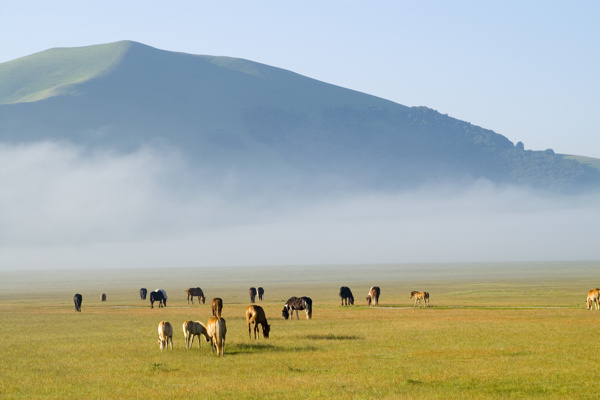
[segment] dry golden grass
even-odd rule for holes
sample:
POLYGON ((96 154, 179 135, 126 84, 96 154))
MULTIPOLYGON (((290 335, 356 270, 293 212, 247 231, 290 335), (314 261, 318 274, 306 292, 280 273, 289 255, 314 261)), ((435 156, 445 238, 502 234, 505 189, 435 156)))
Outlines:
POLYGON ((0 397, 8 399, 89 399, 180 398, 359 399, 548 398, 553 399, 597 397, 593 388, 598 379, 597 356, 600 350, 597 330, 600 312, 585 310, 586 291, 600 283, 598 264, 587 263, 568 265, 513 265, 429 266, 425 273, 401 266, 307 268, 310 274, 288 268, 208 269, 161 271, 130 271, 23 274, 7 273, 1 285, 0 324, 2 367, 0 371, 0 397), (181 325, 187 319, 207 321, 211 313, 209 299, 222 296, 228 331, 224 358, 213 356, 207 343, 186 350, 181 325), (243 313, 249 302, 247 287, 262 285, 266 291, 262 305, 272 326, 270 339, 250 340, 243 313), (282 303, 292 295, 308 295, 314 299, 313 320, 307 321, 301 311, 299 320, 286 321, 281 318, 282 303), (142 285, 150 290, 164 286, 169 296, 166 309, 150 309, 148 301, 140 301, 137 292, 142 285), (174 325, 174 351, 159 351, 156 331, 159 320, 168 320, 174 325), (187 305, 185 288, 201 285, 207 297, 206 305, 187 305), (431 295, 431 308, 413 309, 410 290, 428 290, 431 295), (379 307, 366 307, 365 295, 373 283, 383 288, 379 307), (340 285, 350 286, 357 300, 354 306, 341 306, 337 294, 340 285), (75 313, 71 298, 76 291, 84 295, 82 313, 75 313), (107 302, 100 302, 101 292, 107 293, 107 302))

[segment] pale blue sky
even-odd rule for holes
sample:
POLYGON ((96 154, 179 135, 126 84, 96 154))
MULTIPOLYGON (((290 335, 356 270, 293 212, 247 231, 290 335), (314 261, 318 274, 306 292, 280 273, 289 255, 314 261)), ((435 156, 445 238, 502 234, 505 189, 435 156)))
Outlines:
POLYGON ((129 39, 167 50, 245 58, 294 71, 313 78, 382 97, 409 106, 424 105, 454 117, 501 133, 514 142, 523 141, 527 149, 541 150, 552 148, 557 152, 600 157, 600 1, 522 1, 417 0, 363 1, 342 0, 330 1, 242 0, 238 1, 60 0, 0 0, 0 63, 53 47, 83 46, 129 39))

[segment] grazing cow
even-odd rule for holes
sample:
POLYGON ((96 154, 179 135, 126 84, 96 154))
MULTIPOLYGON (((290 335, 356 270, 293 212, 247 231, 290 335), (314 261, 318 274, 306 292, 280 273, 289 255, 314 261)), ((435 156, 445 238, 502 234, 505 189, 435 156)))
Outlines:
POLYGON ((162 306, 166 307, 167 296, 165 291, 162 289, 158 289, 150 293, 150 296, 151 308, 153 308, 153 303, 156 301, 160 302, 159 303, 159 308, 164 307, 162 306))
POLYGON ((173 342, 172 338, 173 334, 173 329, 171 324, 167 321, 161 321, 158 326, 158 341, 160 345, 161 353, 165 346, 168 352, 168 348, 169 342, 171 345, 171 350, 173 350, 173 342))
POLYGON ((378 301, 380 296, 380 288, 376 286, 370 289, 368 295, 366 299, 370 306, 372 302, 376 306, 378 305, 378 301))
POLYGON ((198 340, 199 348, 201 347, 201 343, 200 336, 203 335, 208 343, 209 339, 210 341, 205 325, 198 321, 194 321, 188 320, 183 323, 183 331, 187 349, 191 348, 193 344, 194 337, 197 336, 198 340))
POLYGON ((300 310, 305 310, 307 319, 312 319, 312 300, 308 297, 303 297, 299 298, 295 297, 291 297, 286 303, 282 311, 282 316, 286 319, 293 317, 293 312, 295 309, 296 313, 297 319, 299 319, 298 312, 300 310))
POLYGON ((147 294, 147 289, 145 288, 141 288, 139 293, 140 293, 141 300, 146 300, 147 294))
POLYGON ((103 293, 101 295, 101 301, 104 302, 106 301, 106 295, 107 294, 103 293))
POLYGON ((354 298, 350 288, 346 287, 347 286, 342 286, 340 289, 339 296, 341 297, 342 301, 342 305, 354 304, 354 298))
POLYGON ((425 306, 430 307, 429 302, 429 293, 427 292, 422 292, 412 291, 411 294, 410 298, 415 298, 414 308, 415 307, 416 307, 418 301, 420 308, 421 306, 421 302, 423 302, 423 306, 425 306))
POLYGON ((211 339, 211 353, 213 353, 215 347, 217 351, 217 356, 224 355, 225 339, 227 330, 226 327, 225 319, 215 317, 211 317, 207 324, 207 331, 208 335, 211 339))
POLYGON ((198 302, 202 301, 202 304, 205 304, 205 297, 203 292, 201 288, 197 287, 198 288, 190 288, 185 291, 187 293, 188 301, 188 305, 191 297, 191 301, 193 305, 194 304, 193 300, 194 296, 198 296, 198 302))
POLYGON ((214 298, 212 301, 211 305, 212 311, 212 315, 220 319, 223 306, 223 302, 221 298, 214 298))
POLYGON ((259 300, 259 301, 263 301, 264 290, 263 287, 259 287, 257 288, 257 292, 259 300))
POLYGON ((588 311, 589 310, 591 310, 593 305, 595 305, 596 310, 600 309, 600 288, 595 288, 597 289, 592 289, 588 291, 588 294, 586 302, 588 311))
POLYGON ((258 325, 259 323, 262 327, 263 336, 265 339, 269 337, 270 327, 267 321, 265 313, 262 307, 255 305, 249 305, 246 310, 246 319, 248 327, 249 337, 251 340, 251 324, 254 323, 254 335, 256 340, 258 336, 258 325))
POLYGON ((77 294, 74 295, 74 302, 75 310, 78 312, 82 311, 81 310, 82 299, 82 295, 77 293, 77 294))
POLYGON ((250 299, 252 303, 254 303, 256 298, 257 292, 256 288, 252 287, 249 290, 250 299))

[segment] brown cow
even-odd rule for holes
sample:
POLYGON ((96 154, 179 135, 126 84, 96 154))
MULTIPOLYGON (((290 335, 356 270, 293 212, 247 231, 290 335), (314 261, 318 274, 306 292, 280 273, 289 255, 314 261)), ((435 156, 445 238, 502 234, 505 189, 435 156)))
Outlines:
POLYGON ((252 338, 250 325, 254 322, 254 335, 256 340, 258 336, 258 325, 259 323, 262 327, 263 336, 265 339, 269 337, 270 327, 267 321, 265 313, 262 307, 255 305, 249 305, 246 310, 246 318, 250 340, 252 338))

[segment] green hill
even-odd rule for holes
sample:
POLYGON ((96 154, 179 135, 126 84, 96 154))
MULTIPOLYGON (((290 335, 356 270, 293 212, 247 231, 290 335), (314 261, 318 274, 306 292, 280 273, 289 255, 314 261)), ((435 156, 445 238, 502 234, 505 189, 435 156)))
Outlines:
POLYGON ((284 183, 292 177, 304 182, 322 182, 327 188, 334 182, 348 188, 367 188, 383 190, 411 187, 432 181, 488 179, 499 184, 518 184, 537 188, 566 191, 598 189, 600 172, 586 163, 556 155, 552 152, 532 152, 515 145, 502 135, 447 116, 425 107, 408 107, 369 95, 325 83, 277 68, 241 59, 185 54, 160 50, 134 42, 124 42, 69 49, 52 49, 0 65, 0 141, 11 143, 44 140, 64 140, 85 146, 131 151, 145 145, 168 146, 180 149, 197 166, 216 174, 235 171, 264 183, 284 183))

